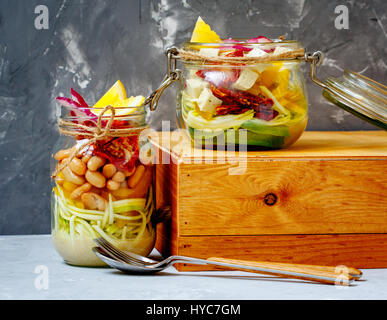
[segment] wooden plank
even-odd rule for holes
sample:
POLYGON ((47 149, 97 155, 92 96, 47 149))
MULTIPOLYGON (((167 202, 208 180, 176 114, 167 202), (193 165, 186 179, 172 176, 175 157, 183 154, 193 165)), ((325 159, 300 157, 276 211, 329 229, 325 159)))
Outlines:
POLYGON ((166 252, 170 253, 174 244, 177 244, 176 240, 179 232, 179 209, 178 200, 180 192, 179 189, 179 166, 175 164, 169 159, 170 155, 164 152, 160 149, 155 149, 159 158, 164 157, 164 159, 167 163, 156 165, 155 199, 156 203, 156 208, 161 208, 167 206, 171 206, 171 215, 170 219, 157 225, 157 230, 156 247, 162 252, 166 252), (169 242, 173 239, 171 244, 169 242))
MULTIPOLYGON (((216 236, 182 237, 178 238, 178 245, 171 253, 176 254, 201 258, 218 257, 248 260, 321 265, 334 266, 344 265, 349 267, 362 268, 387 268, 387 234, 345 234, 343 235, 295 235, 267 236, 216 236)), ((204 270, 215 270, 209 266, 180 265, 177 266, 179 271, 204 270)))
POLYGON ((155 194, 156 208, 160 208, 171 204, 171 195, 170 188, 171 190, 170 171, 170 165, 166 164, 160 164, 156 166, 155 172, 155 194))
POLYGON ((204 164, 181 165, 179 204, 179 220, 180 235, 252 235, 275 234, 314 234, 337 233, 387 233, 387 199, 385 195, 387 190, 387 161, 377 160, 329 161, 282 161, 249 163, 245 173, 241 175, 228 175, 228 165, 204 164))

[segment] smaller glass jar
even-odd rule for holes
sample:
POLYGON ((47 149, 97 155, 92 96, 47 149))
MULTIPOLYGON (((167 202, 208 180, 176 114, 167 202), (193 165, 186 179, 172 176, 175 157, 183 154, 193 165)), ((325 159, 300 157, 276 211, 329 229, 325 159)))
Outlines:
POLYGON ((308 117, 307 113, 308 107, 307 97, 303 75, 300 70, 301 59, 288 59, 259 62, 235 62, 229 63, 221 60, 222 57, 232 57, 247 56, 255 54, 265 54, 280 50, 296 51, 303 48, 298 41, 279 41, 268 43, 251 43, 242 41, 227 43, 226 39, 223 43, 197 43, 187 42, 182 46, 184 51, 219 57, 219 61, 213 60, 183 60, 183 70, 181 76, 182 86, 178 94, 177 114, 196 145, 219 145, 233 143, 237 145, 242 144, 250 148, 262 148, 277 149, 289 146, 299 138, 306 128, 308 117), (238 134, 242 128, 245 134, 238 134))
POLYGON ((112 117, 112 111, 108 110, 101 114, 101 109, 65 107, 61 106, 59 125, 61 136, 54 149, 52 167, 54 174, 52 194, 52 239, 55 247, 66 263, 81 266, 101 266, 105 264, 91 251, 95 244, 93 240, 99 237, 104 238, 119 248, 146 256, 150 253, 154 246, 156 233, 152 220, 154 209, 153 181, 154 175, 154 166, 148 161, 140 161, 149 157, 141 157, 141 153, 151 145, 141 135, 147 126, 147 114, 144 107, 115 108, 114 121, 112 117))

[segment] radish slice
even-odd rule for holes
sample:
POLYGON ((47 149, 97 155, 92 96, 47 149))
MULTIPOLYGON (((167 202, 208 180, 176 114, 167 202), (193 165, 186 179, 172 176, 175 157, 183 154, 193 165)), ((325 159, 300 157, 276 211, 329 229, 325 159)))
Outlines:
POLYGON ((262 36, 260 36, 247 40, 248 43, 269 43, 273 42, 273 41, 266 37, 262 36))
POLYGON ((253 49, 245 46, 240 45, 236 45, 231 48, 233 48, 239 50, 245 51, 248 52, 252 50, 253 49))
POLYGON ((97 121, 97 117, 94 113, 89 110, 88 111, 89 106, 81 95, 76 91, 72 88, 71 89, 72 99, 78 103, 82 108, 88 108, 86 109, 82 109, 82 110, 87 116, 91 117, 92 120, 97 121))
POLYGON ((89 110, 89 107, 80 94, 79 94, 73 89, 71 89, 72 97, 73 95, 74 99, 72 99, 64 97, 58 97, 56 98, 59 103, 63 106, 71 108, 77 116, 84 117, 90 117, 90 120, 95 121, 97 121, 98 117, 93 113, 89 110))
POLYGON ((235 45, 230 47, 224 46, 218 48, 221 50, 229 51, 231 49, 235 49, 241 51, 248 52, 252 50, 253 49, 242 45, 235 45))
MULTIPOLYGON (((89 108, 82 107, 78 102, 72 99, 64 97, 57 97, 56 99, 59 103, 59 104, 63 106, 71 109, 70 112, 71 116, 78 117, 81 119, 86 117, 87 118, 92 121, 97 121, 97 116, 90 111, 89 108)), ((77 121, 73 121, 76 122, 77 124, 77 121)))
POLYGON ((73 100, 80 104, 81 107, 89 107, 89 106, 85 101, 83 97, 76 91, 72 88, 71 87, 71 92, 72 98, 73 100))
MULTIPOLYGON (((271 43, 274 42, 270 39, 266 37, 262 36, 258 36, 258 37, 247 40, 248 43, 271 43)), ((270 49, 265 49, 263 48, 261 49, 267 53, 270 53, 274 51, 274 48, 270 49)))
POLYGON ((78 102, 73 100, 69 98, 63 97, 57 97, 56 99, 61 105, 65 107, 76 108, 81 108, 81 106, 78 102))
MULTIPOLYGON (((266 37, 262 36, 258 36, 258 37, 253 38, 246 41, 248 43, 272 43, 273 41, 266 37)), ((235 44, 237 45, 232 46, 231 48, 235 49, 238 50, 242 50, 245 52, 249 52, 253 49, 242 45, 235 44)), ((230 38, 225 40, 224 39, 224 43, 241 43, 242 41, 237 40, 230 38)), ((229 48, 231 47, 224 46, 219 48, 222 50, 224 50, 231 49, 229 48)), ((269 53, 271 52, 275 50, 273 49, 263 49, 265 52, 269 53)))
POLYGON ((226 39, 222 42, 227 43, 237 43, 242 42, 242 41, 230 38, 228 39, 226 39))
MULTIPOLYGON (((85 117, 87 115, 79 110, 80 106, 79 103, 71 99, 64 97, 57 97, 56 99, 59 103, 61 105, 65 107, 70 108, 70 115, 75 118, 79 118, 81 119, 85 117)), ((78 123, 78 121, 74 120, 71 122, 78 123)))

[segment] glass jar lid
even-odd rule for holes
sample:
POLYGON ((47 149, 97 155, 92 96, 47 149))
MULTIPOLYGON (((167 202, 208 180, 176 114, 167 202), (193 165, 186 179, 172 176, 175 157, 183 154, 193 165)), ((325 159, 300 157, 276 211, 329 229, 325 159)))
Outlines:
POLYGON ((327 87, 323 92, 324 97, 331 102, 347 111, 375 125, 387 130, 387 87, 365 76, 353 71, 345 70, 343 76, 338 78, 329 77, 324 81, 327 87))
POLYGON ((307 54, 304 59, 311 62, 311 69, 310 73, 311 79, 323 89, 323 96, 332 103, 350 113, 382 129, 387 130, 387 87, 384 85, 356 72, 345 70, 343 76, 337 78, 329 77, 324 81, 317 79, 316 74, 316 66, 322 63, 322 52, 316 52, 313 54, 307 54))

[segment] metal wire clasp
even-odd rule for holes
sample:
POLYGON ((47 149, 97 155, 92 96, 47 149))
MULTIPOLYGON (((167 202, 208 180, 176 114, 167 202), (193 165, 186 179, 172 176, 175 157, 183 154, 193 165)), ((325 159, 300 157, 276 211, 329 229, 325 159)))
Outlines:
POLYGON ((313 53, 309 52, 305 53, 304 58, 305 62, 309 62, 311 63, 310 68, 310 77, 312 81, 321 87, 325 89, 328 87, 323 83, 323 82, 318 79, 316 75, 317 71, 317 66, 321 66, 324 57, 322 52, 321 51, 317 51, 313 53))
POLYGON ((173 83, 181 79, 181 70, 177 68, 177 59, 178 49, 175 47, 169 47, 165 52, 167 59, 167 73, 164 78, 159 87, 144 101, 144 105, 148 104, 151 111, 157 110, 158 103, 161 96, 165 90, 167 88, 173 83))

